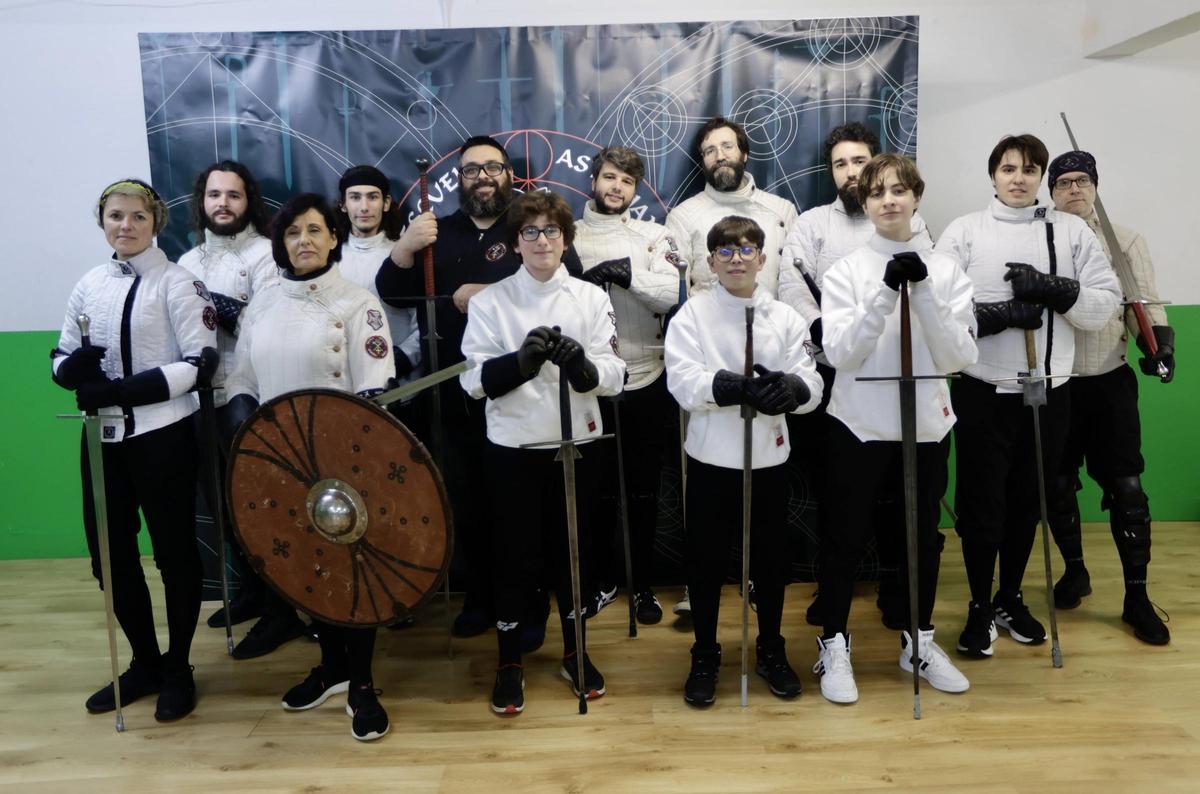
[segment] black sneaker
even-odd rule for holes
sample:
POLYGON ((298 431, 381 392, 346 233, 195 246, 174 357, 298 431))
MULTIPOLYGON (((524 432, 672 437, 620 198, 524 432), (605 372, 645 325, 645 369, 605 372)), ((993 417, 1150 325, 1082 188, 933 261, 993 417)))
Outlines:
POLYGON ((618 586, 601 583, 597 591, 591 598, 587 600, 584 606, 586 619, 590 619, 598 615, 601 610, 616 600, 618 586))
POLYGON ((780 638, 769 646, 759 642, 756 646, 756 673, 767 681, 771 692, 778 697, 785 699, 795 698, 801 694, 801 681, 787 660, 784 648, 784 640, 780 638))
POLYGON ((886 628, 896 631, 906 629, 910 620, 907 614, 907 599, 900 583, 893 578, 880 579, 876 604, 881 614, 881 621, 886 628))
POLYGON ((523 669, 520 664, 506 664, 498 668, 492 696, 491 707, 494 713, 512 715, 520 713, 524 708, 524 701, 523 692, 524 688, 523 669))
POLYGON ((718 643, 715 648, 699 649, 694 644, 691 649, 691 667, 684 689, 684 699, 688 704, 699 707, 709 707, 715 700, 715 694, 721 661, 721 648, 718 643))
POLYGON ((454 637, 463 638, 470 638, 484 633, 494 625, 494 620, 487 610, 465 603, 462 610, 455 619, 452 626, 452 633, 454 637))
POLYGON ((663 610, 653 590, 647 588, 634 595, 635 610, 637 622, 646 625, 658 624, 663 618, 663 610))
POLYGON ((388 733, 390 725, 387 713, 377 698, 383 691, 374 688, 373 681, 349 690, 346 708, 347 714, 352 717, 352 737, 360 741, 371 741, 382 737, 388 733))
MULTIPOLYGON (((584 657, 584 687, 587 693, 586 698, 592 700, 603 696, 606 692, 604 679, 585 652, 584 657)), ((574 694, 578 697, 581 693, 578 688, 577 667, 578 654, 573 652, 563 658, 560 672, 561 676, 570 682, 574 694)))
POLYGON ((547 623, 550 613, 550 604, 549 595, 546 590, 540 589, 530 596, 527 618, 520 625, 520 635, 521 651, 523 655, 532 653, 541 648, 545 640, 547 623))
MULTIPOLYGON (((119 676, 122 700, 122 705, 126 706, 142 697, 161 692, 163 675, 161 664, 150 668, 135 658, 131 662, 129 668, 119 676)), ((116 710, 116 701, 113 683, 110 683, 86 699, 85 708, 90 713, 106 713, 116 710)))
POLYGON ((1056 608, 1066 610, 1073 609, 1079 606, 1083 597, 1091 594, 1090 575, 1086 568, 1082 566, 1068 566, 1062 576, 1054 586, 1053 591, 1056 608))
POLYGON ((168 722, 183 718, 194 710, 196 689, 192 674, 193 666, 185 665, 181 667, 171 667, 164 670, 162 688, 158 698, 154 718, 160 722, 168 722))
POLYGON ((996 626, 1007 630, 1012 638, 1020 643, 1036 645, 1045 641, 1046 637, 1045 629, 1040 622, 1035 619, 1024 604, 1021 590, 1011 594, 999 590, 993 600, 996 626))
POLYGON ((281 704, 284 709, 290 711, 299 711, 314 708, 320 705, 332 695, 347 692, 349 688, 348 676, 331 670, 327 670, 322 664, 314 667, 304 681, 290 689, 283 697, 281 704))
POLYGON ((810 625, 820 627, 824 627, 825 610, 820 591, 818 590, 814 592, 812 603, 807 607, 806 616, 806 622, 810 625))
POLYGON ((997 637, 993 611, 989 605, 974 602, 970 602, 966 626, 960 635, 957 646, 957 651, 962 655, 973 658, 987 658, 993 655, 993 643, 997 637))
MULTIPOLYGON (((239 596, 230 600, 230 607, 231 625, 236 625, 260 617, 262 613, 262 600, 255 596, 239 596)), ((225 610, 223 606, 215 611, 206 621, 207 625, 211 628, 225 628, 225 610)))
POLYGON ((284 644, 306 634, 306 625, 293 614, 289 616, 266 616, 259 619, 240 642, 233 649, 232 658, 242 660, 261 657, 274 651, 284 644))
MULTIPOLYGON (((1122 620, 1132 626, 1135 636, 1141 641, 1154 645, 1167 645, 1170 640, 1169 630, 1157 614, 1154 606, 1146 595, 1132 597, 1127 594, 1124 601, 1122 620)), ((122 686, 124 686, 124 676, 122 676, 122 686)))

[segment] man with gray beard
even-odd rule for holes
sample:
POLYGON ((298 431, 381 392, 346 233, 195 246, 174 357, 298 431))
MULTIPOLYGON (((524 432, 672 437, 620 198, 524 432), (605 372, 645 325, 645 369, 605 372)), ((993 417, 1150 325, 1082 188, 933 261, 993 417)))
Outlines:
MULTIPOLYGON (((417 215, 394 243, 376 278, 376 289, 383 303, 402 308, 417 305, 413 299, 424 295, 423 269, 418 265, 420 251, 432 245, 436 295, 453 297, 436 303, 439 366, 447 367, 464 359, 461 348, 471 298, 487 286, 516 273, 521 264, 516 252, 509 248, 503 218, 512 200, 513 167, 503 146, 490 136, 473 136, 461 144, 458 169, 461 191, 459 210, 441 219, 431 211, 417 215)), ((461 540, 466 572, 466 599, 453 627, 454 636, 469 637, 484 633, 494 622, 489 520, 482 511, 485 476, 482 463, 486 432, 484 400, 471 398, 459 389, 442 389, 440 393, 446 460, 439 462, 454 509, 456 530, 461 540)), ((578 275, 582 268, 573 249, 568 248, 563 260, 571 274, 578 275)), ((540 625, 542 636, 549 605, 542 597, 536 606, 546 612, 530 623, 540 625)), ((421 340, 428 340, 427 317, 423 310, 418 312, 421 340)), ((523 648, 541 644, 539 637, 528 637, 523 648)))

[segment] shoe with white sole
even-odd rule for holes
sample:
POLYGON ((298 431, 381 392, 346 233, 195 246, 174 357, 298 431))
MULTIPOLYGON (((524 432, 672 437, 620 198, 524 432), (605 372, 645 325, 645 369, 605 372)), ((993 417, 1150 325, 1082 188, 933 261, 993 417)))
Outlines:
POLYGON ((818 644, 820 651, 819 658, 813 668, 813 672, 821 676, 820 681, 821 693, 828 700, 835 703, 849 704, 857 702, 858 694, 850 658, 850 638, 839 632, 833 638, 825 639, 818 637, 818 644))
POLYGON ((679 601, 673 606, 673 613, 682 616, 690 616, 691 612, 691 606, 688 588, 685 584, 679 601))
MULTIPOLYGON (((948 656, 933 640, 934 630, 920 630, 918 634, 919 666, 919 675, 934 688, 944 692, 959 693, 967 691, 970 686, 969 681, 952 663, 948 656)), ((912 655, 909 649, 912 640, 907 630, 901 632, 901 649, 899 665, 905 672, 912 674, 912 655)))

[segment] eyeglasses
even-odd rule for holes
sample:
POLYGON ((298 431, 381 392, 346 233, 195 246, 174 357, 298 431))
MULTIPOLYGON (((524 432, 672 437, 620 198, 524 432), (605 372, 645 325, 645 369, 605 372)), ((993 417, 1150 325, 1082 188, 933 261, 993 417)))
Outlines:
POLYGON ((479 177, 481 171, 492 177, 498 176, 507 169, 504 163, 494 161, 490 161, 480 165, 472 164, 461 167, 460 172, 464 178, 473 180, 479 177))
POLYGON ((716 155, 719 150, 723 154, 730 154, 739 148, 735 142, 725 141, 718 146, 712 145, 705 147, 701 149, 701 154, 704 159, 708 159, 716 155))
POLYGON ((558 239, 562 235, 562 230, 559 226, 551 224, 541 228, 532 225, 524 227, 520 230, 520 237, 527 242, 536 242, 540 235, 544 234, 548 240, 558 239))
POLYGON ((752 245, 747 245, 738 247, 718 247, 712 252, 714 257, 718 262, 727 263, 732 261, 734 254, 737 253, 743 261, 755 258, 759 252, 758 246, 752 245))
POLYGON ((1056 190, 1069 190, 1074 185, 1082 189, 1094 185, 1092 180, 1089 176, 1085 175, 1074 179, 1064 178, 1060 178, 1055 181, 1053 187, 1056 190))

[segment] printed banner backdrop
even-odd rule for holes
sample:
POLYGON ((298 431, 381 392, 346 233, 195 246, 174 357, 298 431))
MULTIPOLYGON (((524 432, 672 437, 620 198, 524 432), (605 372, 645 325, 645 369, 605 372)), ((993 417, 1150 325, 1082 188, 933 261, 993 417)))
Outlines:
MULTIPOLYGON (((578 211, 589 196, 589 159, 605 144, 633 146, 645 160, 647 174, 631 212, 661 222, 669 208, 704 187, 692 136, 709 117, 722 114, 745 125, 752 144, 748 168, 761 188, 793 200, 800 210, 833 200, 833 187, 823 160, 821 141, 831 128, 852 119, 876 130, 885 149, 916 156, 918 23, 916 16, 867 18, 634 25, 385 31, 149 33, 139 35, 152 181, 171 206, 171 223, 158 242, 173 260, 194 244, 188 208, 194 175, 219 158, 241 160, 253 170, 272 209, 297 192, 314 191, 334 196, 339 175, 351 165, 372 163, 386 172, 411 213, 416 210, 416 158, 430 159, 430 200, 439 216, 457 208, 457 147, 470 134, 491 133, 505 145, 514 163, 517 189, 548 189, 564 193, 578 211)), ((803 471, 797 473, 790 516, 800 544, 796 577, 810 580, 816 519, 803 471)), ((665 478, 659 549, 667 566, 678 565, 678 473, 665 478)))

